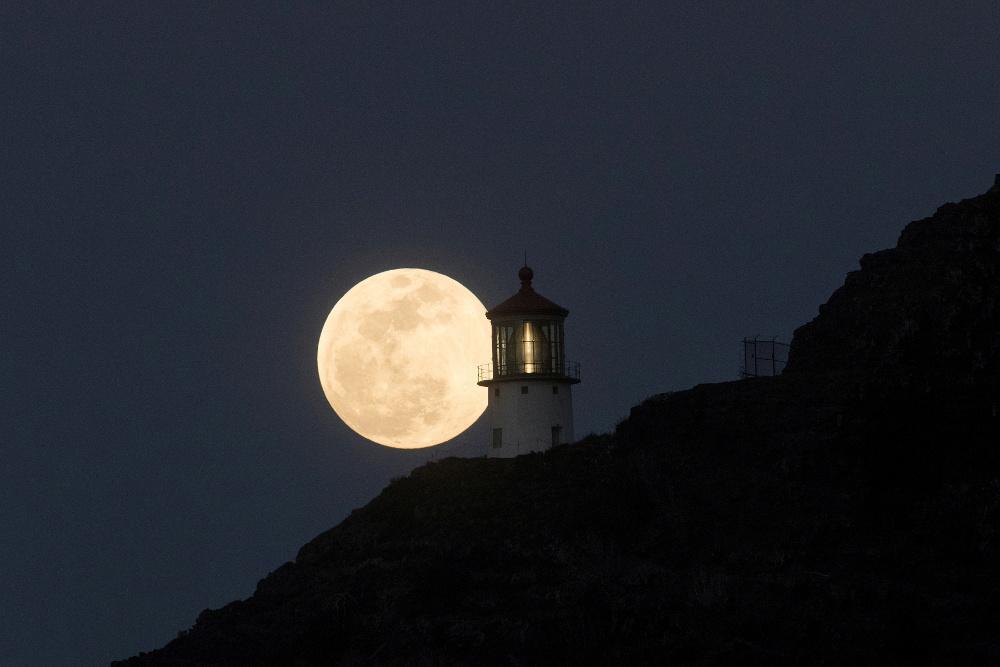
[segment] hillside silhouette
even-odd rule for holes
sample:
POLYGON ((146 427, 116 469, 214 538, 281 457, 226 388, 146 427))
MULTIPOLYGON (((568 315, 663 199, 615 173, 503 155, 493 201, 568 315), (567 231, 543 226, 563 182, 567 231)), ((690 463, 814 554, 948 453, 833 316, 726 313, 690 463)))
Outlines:
POLYGON ((754 664, 996 663, 1000 655, 1000 176, 992 189, 906 226, 895 248, 865 256, 812 321, 796 330, 785 374, 698 387, 645 400, 612 433, 513 459, 446 459, 419 467, 335 527, 303 546, 296 557, 261 580, 251 598, 201 613, 193 627, 162 648, 116 665, 469 665, 714 663, 736 661, 754 664))

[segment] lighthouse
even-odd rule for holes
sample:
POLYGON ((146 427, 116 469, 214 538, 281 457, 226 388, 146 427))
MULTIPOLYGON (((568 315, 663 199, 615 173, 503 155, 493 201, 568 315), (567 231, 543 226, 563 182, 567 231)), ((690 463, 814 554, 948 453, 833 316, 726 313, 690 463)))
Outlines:
POLYGON ((571 386, 580 382, 579 364, 565 359, 564 321, 569 311, 537 293, 532 286, 533 270, 525 265, 517 272, 521 287, 516 294, 485 313, 492 326, 492 361, 479 367, 479 385, 489 389, 487 410, 490 432, 487 455, 493 457, 511 457, 530 452, 542 451, 558 444, 574 441, 572 398, 571 386))

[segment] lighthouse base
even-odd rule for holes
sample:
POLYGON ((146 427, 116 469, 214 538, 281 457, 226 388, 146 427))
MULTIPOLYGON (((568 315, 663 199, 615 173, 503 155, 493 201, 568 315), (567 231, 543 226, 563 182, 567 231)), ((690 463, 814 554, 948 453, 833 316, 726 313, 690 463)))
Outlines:
POLYGON ((488 385, 489 395, 487 413, 490 430, 487 457, 512 457, 522 454, 547 450, 555 445, 574 441, 571 383, 550 379, 522 379, 495 380, 488 385))

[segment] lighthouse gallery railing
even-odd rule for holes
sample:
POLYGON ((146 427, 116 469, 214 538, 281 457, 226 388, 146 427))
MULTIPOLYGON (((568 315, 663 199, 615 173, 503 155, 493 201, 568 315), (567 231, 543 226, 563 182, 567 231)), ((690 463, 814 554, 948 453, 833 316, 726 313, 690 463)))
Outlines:
POLYGON ((504 364, 495 369, 493 363, 482 364, 478 366, 478 382, 504 377, 526 376, 531 377, 568 377, 576 380, 580 380, 580 362, 564 361, 562 363, 554 364, 550 362, 521 362, 504 364))

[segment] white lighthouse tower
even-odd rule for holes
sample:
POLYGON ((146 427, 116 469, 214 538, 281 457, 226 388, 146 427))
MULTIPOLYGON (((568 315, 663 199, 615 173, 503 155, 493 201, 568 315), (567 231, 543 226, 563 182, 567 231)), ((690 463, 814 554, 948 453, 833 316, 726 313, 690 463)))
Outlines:
POLYGON ((555 445, 574 440, 571 387, 579 381, 579 364, 565 360, 563 326, 569 311, 538 294, 532 287, 533 270, 525 265, 518 273, 521 289, 513 296, 485 313, 492 324, 492 362, 479 367, 479 385, 487 387, 489 392, 487 412, 491 430, 488 457, 511 457, 530 452, 545 450, 555 445))

